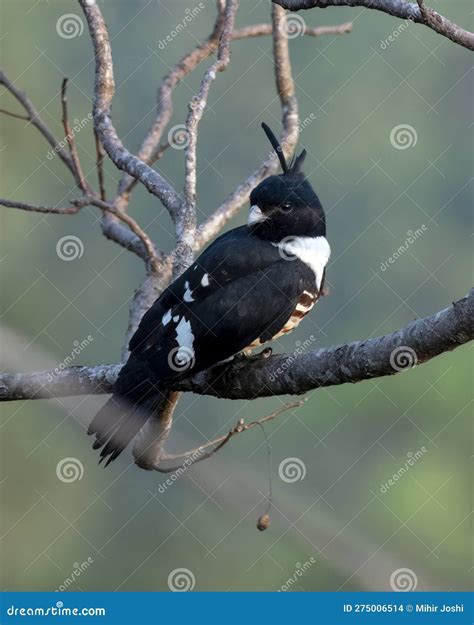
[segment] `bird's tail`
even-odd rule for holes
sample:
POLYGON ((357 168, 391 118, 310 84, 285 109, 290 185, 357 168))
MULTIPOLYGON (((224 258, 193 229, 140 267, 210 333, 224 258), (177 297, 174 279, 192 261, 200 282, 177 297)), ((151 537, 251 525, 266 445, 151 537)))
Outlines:
POLYGON ((97 449, 101 448, 99 464, 106 459, 106 466, 117 458, 125 448, 139 432, 148 419, 154 414, 161 400, 161 394, 150 381, 146 373, 137 362, 129 360, 120 373, 115 386, 113 394, 92 420, 88 429, 88 434, 96 436, 92 448, 97 449))

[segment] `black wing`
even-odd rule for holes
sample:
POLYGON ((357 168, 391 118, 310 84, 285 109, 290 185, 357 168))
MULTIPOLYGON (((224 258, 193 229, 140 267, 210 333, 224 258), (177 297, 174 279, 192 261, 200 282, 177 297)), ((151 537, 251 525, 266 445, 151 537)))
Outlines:
POLYGON ((263 269, 280 260, 281 256, 274 246, 250 234, 246 225, 232 230, 217 238, 196 260, 186 271, 165 290, 143 317, 139 327, 130 341, 128 350, 136 355, 156 344, 161 340, 164 328, 162 322, 164 315, 170 312, 174 317, 178 308, 187 309, 194 303, 205 299, 234 280, 263 269))
POLYGON ((291 315, 302 292, 314 283, 314 274, 299 260, 289 261, 282 259, 276 247, 249 234, 247 227, 232 230, 215 241, 179 279, 168 288, 146 314, 130 343, 132 355, 140 360, 152 374, 155 383, 162 383, 201 371, 237 353, 258 339, 265 342, 277 334, 291 315))

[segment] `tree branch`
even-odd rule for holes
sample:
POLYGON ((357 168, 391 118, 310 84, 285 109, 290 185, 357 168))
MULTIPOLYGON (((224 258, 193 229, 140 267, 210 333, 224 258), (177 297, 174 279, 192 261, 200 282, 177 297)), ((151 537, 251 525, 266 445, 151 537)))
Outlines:
POLYGON ((418 0, 418 4, 396 0, 272 0, 273 2, 290 11, 297 11, 303 9, 335 7, 343 6, 352 7, 363 7, 380 11, 399 18, 423 24, 437 33, 466 48, 474 51, 474 34, 462 28, 441 15, 430 7, 425 6, 423 0, 418 0))
MULTIPOLYGON (((250 399, 285 394, 303 394, 313 389, 361 381, 395 374, 424 363, 439 355, 471 341, 474 337, 473 319, 474 315, 474 288, 467 296, 434 315, 416 320, 394 333, 377 338, 324 348, 299 354, 284 354, 263 358, 258 356, 249 358, 239 357, 232 363, 215 367, 175 385, 174 390, 190 391, 228 399, 250 399)), ((89 367, 75 367, 31 373, 5 373, 0 375, 0 400, 5 401, 67 396, 110 393, 121 365, 98 365, 89 367)))
MULTIPOLYGON (((4 72, 0 70, 0 84, 4 85, 7 90, 18 100, 27 113, 25 119, 31 123, 43 136, 60 158, 72 174, 78 186, 80 187, 80 181, 76 173, 73 161, 71 157, 65 148, 61 146, 52 133, 42 120, 38 112, 26 94, 18 89, 7 77, 4 72)), ((13 117, 23 119, 22 116, 2 110, 1 111, 13 117)))
MULTIPOLYGON (((348 22, 333 26, 309 27, 305 25, 301 33, 301 35, 316 37, 323 35, 336 35, 345 34, 351 32, 353 27, 352 22, 348 22)), ((257 37, 269 35, 273 34, 273 29, 272 24, 261 23, 242 27, 235 30, 232 34, 232 40, 237 40, 257 37)))
MULTIPOLYGON (((284 10, 273 4, 272 9, 272 27, 274 66, 276 86, 282 109, 283 132, 280 141, 286 156, 291 156, 297 143, 299 134, 298 121, 298 110, 292 75, 288 44, 286 17, 284 10)), ((221 230, 228 221, 234 217, 242 205, 247 202, 251 191, 266 177, 276 172, 278 167, 278 161, 271 155, 260 167, 248 176, 246 180, 235 189, 226 199, 197 229, 195 244, 196 250, 201 249, 221 230)))
POLYGON ((149 192, 159 198, 172 217, 181 205, 181 198, 171 185, 159 173, 126 149, 119 138, 111 118, 111 105, 115 89, 111 49, 107 29, 100 9, 96 3, 90 3, 86 0, 79 0, 87 21, 91 38, 94 46, 95 62, 94 102, 93 107, 94 125, 102 145, 111 159, 118 168, 139 179, 149 192))
POLYGON ((16 208, 22 210, 47 214, 70 215, 78 213, 83 207, 91 205, 96 207, 105 212, 110 214, 128 226, 128 233, 133 233, 140 241, 144 249, 145 254, 145 258, 153 271, 157 273, 161 270, 162 264, 162 258, 157 252, 152 241, 145 231, 141 228, 135 220, 125 213, 118 212, 113 205, 103 201, 94 195, 86 196, 71 201, 72 207, 59 207, 39 206, 0 198, 0 205, 11 208, 16 208))
POLYGON ((69 123, 67 100, 67 92, 68 78, 64 78, 62 82, 61 89, 62 121, 66 139, 69 149, 70 155, 74 170, 74 175, 80 189, 86 194, 91 194, 92 190, 86 180, 81 166, 74 135, 69 123))
POLYGON ((185 169, 184 200, 175 219, 176 224, 177 246, 174 261, 174 267, 175 275, 178 275, 191 264, 194 256, 194 246, 196 227, 197 142, 198 138, 198 128, 207 104, 210 88, 218 73, 226 70, 230 60, 230 42, 236 15, 239 4, 238 0, 227 0, 222 21, 222 30, 219 38, 217 59, 205 73, 202 79, 198 93, 190 102, 188 106, 188 113, 185 126, 186 130, 185 169))

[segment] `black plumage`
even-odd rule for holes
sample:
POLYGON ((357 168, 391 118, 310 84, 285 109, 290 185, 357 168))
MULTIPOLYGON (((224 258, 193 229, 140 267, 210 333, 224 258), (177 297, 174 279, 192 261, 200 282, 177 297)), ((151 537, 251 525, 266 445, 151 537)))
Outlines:
POLYGON ((91 422, 88 432, 96 437, 94 448, 102 447, 101 460, 107 457, 107 464, 118 456, 160 405, 167 390, 175 382, 229 358, 249 347, 254 347, 293 329, 312 307, 321 293, 329 250, 326 238, 325 215, 318 197, 300 170, 305 156, 305 151, 288 165, 278 142, 269 128, 263 124, 265 131, 278 155, 284 173, 266 179, 252 191, 250 197, 251 207, 248 224, 232 230, 217 238, 180 277, 166 289, 144 316, 129 344, 130 356, 119 375, 112 396, 91 422))

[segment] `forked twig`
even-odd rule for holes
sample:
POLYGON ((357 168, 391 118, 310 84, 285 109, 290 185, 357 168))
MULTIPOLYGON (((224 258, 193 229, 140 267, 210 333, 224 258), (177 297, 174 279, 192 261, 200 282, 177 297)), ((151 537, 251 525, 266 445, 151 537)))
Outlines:
POLYGON ((263 418, 246 423, 243 418, 226 434, 216 438, 203 445, 179 454, 170 454, 164 453, 160 459, 163 461, 186 459, 183 464, 165 468, 158 466, 153 467, 159 472, 170 473, 188 467, 211 457, 221 449, 236 435, 254 428, 274 419, 284 412, 293 409, 299 408, 307 401, 307 397, 294 402, 286 404, 263 418), (215 445, 215 447, 210 451, 203 453, 205 450, 215 445), (197 454, 199 454, 197 458, 193 458, 197 454))
POLYGON ((73 131, 69 123, 68 115, 67 96, 67 87, 69 78, 65 77, 62 82, 61 89, 62 121, 66 141, 68 145, 70 154, 74 169, 74 174, 80 188, 85 194, 91 194, 92 190, 87 183, 81 166, 73 131))

